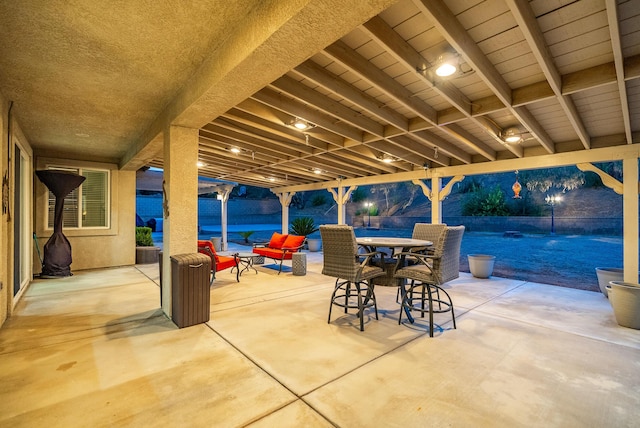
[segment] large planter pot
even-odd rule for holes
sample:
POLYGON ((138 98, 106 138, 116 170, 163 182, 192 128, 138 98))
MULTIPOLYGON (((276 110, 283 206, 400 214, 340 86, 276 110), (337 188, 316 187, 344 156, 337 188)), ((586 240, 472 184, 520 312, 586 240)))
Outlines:
POLYGON ((611 281, 606 287, 608 294, 610 303, 613 309, 616 320, 620 326, 636 329, 640 329, 640 284, 628 283, 620 281, 611 281))
POLYGON ((611 281, 616 281, 620 282, 623 281, 624 272, 622 268, 604 268, 596 267, 596 273, 600 290, 607 298, 608 296, 608 292, 607 287, 611 281))
POLYGON ((140 246, 136 246, 136 264, 144 264, 157 263, 159 260, 159 256, 160 248, 155 246, 148 246, 144 247, 140 246))
POLYGON ((307 239, 307 243, 309 251, 313 252, 317 252, 321 250, 322 246, 322 240, 320 239, 307 239))
POLYGON ((468 259, 470 271, 473 276, 479 278, 489 278, 492 274, 496 257, 492 255, 468 254, 468 259))

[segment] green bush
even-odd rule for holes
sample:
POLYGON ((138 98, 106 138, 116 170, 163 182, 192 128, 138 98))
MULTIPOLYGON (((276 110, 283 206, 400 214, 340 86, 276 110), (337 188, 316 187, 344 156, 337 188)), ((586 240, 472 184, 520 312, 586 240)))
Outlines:
POLYGON ((312 206, 315 207, 321 206, 326 204, 327 200, 326 196, 323 194, 318 194, 314 195, 311 201, 312 206))
POLYGON ((153 246, 154 244, 152 237, 152 229, 149 227, 136 227, 136 246, 153 246))
POLYGON ((367 193, 363 188, 359 187, 351 193, 351 202, 356 203, 360 202, 366 199, 367 195, 367 193))
POLYGON ((312 217, 298 217, 291 222, 290 229, 289 233, 300 236, 307 236, 319 230, 315 225, 314 221, 312 217))
POLYGON ((504 194, 499 187, 495 187, 492 191, 488 192, 483 189, 467 194, 467 196, 463 204, 462 210, 462 214, 466 216, 506 216, 510 214, 506 203, 504 194))

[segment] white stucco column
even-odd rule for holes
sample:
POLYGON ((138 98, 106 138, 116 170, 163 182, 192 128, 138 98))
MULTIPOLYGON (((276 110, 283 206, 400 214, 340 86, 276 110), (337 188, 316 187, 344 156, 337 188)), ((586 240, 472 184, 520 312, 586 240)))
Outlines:
POLYGON ((624 277, 624 282, 634 283, 638 283, 639 257, 638 237, 639 227, 639 204, 638 200, 639 188, 638 180, 639 178, 638 160, 636 156, 634 156, 623 159, 623 245, 624 253, 623 257, 624 277))
POLYGON ((164 133, 164 176, 163 189, 164 193, 163 204, 164 213, 163 252, 162 310, 170 317, 172 304, 171 279, 171 267, 170 256, 180 254, 197 252, 198 226, 198 173, 197 169, 199 129, 170 126, 164 133))

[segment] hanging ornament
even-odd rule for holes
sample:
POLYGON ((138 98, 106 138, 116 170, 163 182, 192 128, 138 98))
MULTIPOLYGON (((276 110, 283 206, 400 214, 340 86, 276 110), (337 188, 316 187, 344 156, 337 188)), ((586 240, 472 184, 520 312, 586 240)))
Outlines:
POLYGON ((520 192, 522 189, 522 187, 518 180, 518 175, 519 171, 517 169, 515 172, 516 176, 516 180, 514 184, 512 185, 512 189, 514 193, 513 199, 521 199, 520 192))

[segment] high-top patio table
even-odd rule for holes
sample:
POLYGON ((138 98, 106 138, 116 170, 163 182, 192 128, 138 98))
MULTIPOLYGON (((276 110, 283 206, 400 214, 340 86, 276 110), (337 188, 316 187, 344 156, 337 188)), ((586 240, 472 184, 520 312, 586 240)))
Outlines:
MULTIPOLYGON (((401 248, 403 252, 416 248, 430 247, 434 244, 430 241, 410 238, 390 237, 362 237, 356 238, 356 242, 368 252, 376 251, 380 248, 390 248, 392 253, 388 256, 392 257, 396 248, 401 248)), ((380 277, 374 279, 374 283, 378 285, 391 286, 401 286, 402 282, 393 278, 394 269, 397 261, 390 262, 386 262, 383 256, 381 267, 386 271, 387 275, 380 277)), ((399 262, 404 265, 404 258, 399 262)))
POLYGON ((402 248, 402 251, 408 251, 413 248, 422 247, 429 247, 433 245, 432 241, 409 238, 391 237, 357 237, 356 242, 360 245, 365 247, 371 250, 375 250, 380 247, 387 248, 402 248))
MULTIPOLYGON (((428 247, 434 246, 432 241, 409 238, 391 237, 361 237, 356 239, 357 244, 365 248, 369 252, 375 251, 380 248, 392 248, 391 255, 392 257, 396 248, 401 248, 403 253, 412 249, 428 247)), ((386 275, 374 279, 376 285, 395 286, 399 286, 399 297, 403 298, 405 293, 404 280, 400 279, 395 279, 393 276, 396 264, 395 260, 391 263, 386 263, 383 256, 381 267, 385 270, 386 275)), ((408 309, 404 308, 408 319, 412 321, 413 317, 408 309)), ((405 260, 402 256, 400 260, 400 265, 404 265, 405 260)))

